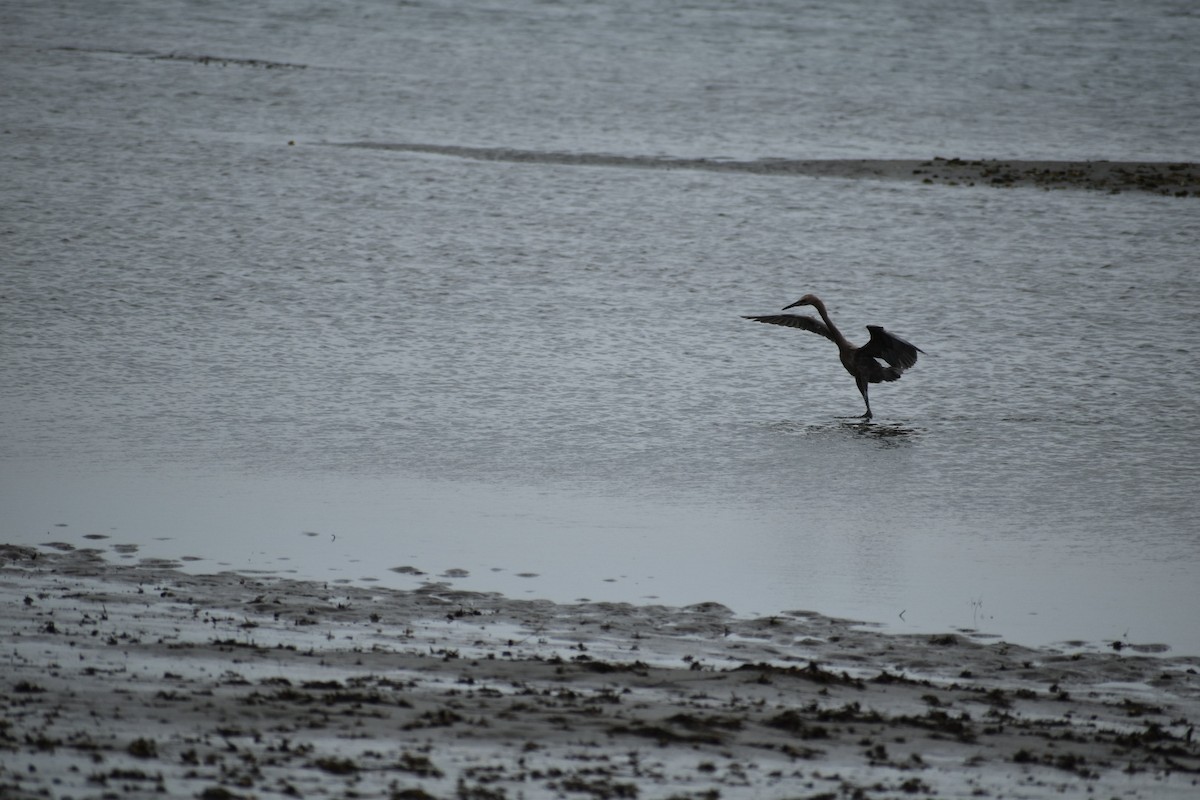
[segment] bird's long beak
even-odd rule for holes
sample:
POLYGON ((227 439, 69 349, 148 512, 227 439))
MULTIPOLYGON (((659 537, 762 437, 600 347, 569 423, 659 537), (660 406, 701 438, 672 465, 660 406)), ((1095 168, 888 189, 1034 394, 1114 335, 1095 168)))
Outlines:
POLYGON ((785 307, 784 306, 783 310, 787 310, 794 307, 801 305, 801 301, 797 301, 785 307))

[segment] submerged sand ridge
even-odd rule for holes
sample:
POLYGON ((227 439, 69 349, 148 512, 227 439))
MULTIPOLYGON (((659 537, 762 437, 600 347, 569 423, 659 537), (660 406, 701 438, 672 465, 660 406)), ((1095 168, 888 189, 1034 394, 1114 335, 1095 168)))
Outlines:
POLYGON ((4 545, 0 581, 6 647, 0 795, 7 797, 261 797, 505 798, 996 797, 1194 797, 1200 790, 1200 746, 1193 729, 1200 712, 1200 659, 1031 649, 955 636, 895 636, 803 611, 743 620, 715 602, 680 608, 604 603, 563 605, 459 591, 439 582, 409 592, 237 575, 186 575, 161 562, 114 566, 92 551, 50 552, 4 545))
POLYGON ((1200 164, 1189 162, 1070 160, 976 159, 937 156, 927 159, 802 159, 768 158, 746 161, 730 159, 680 158, 589 153, 575 153, 412 143, 353 142, 335 144, 339 146, 433 154, 478 160, 589 166, 675 169, 852 179, 904 180, 953 186, 1034 187, 1045 189, 1080 189, 1118 193, 1126 191, 1148 192, 1175 197, 1200 197, 1200 164))

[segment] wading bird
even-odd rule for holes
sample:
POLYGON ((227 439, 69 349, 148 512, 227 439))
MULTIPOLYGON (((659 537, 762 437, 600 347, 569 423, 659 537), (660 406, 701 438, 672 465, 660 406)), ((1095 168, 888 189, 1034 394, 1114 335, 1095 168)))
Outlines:
POLYGON ((815 307, 822 320, 809 316, 786 314, 743 317, 749 320, 798 328, 820 334, 835 343, 838 347, 841 363, 854 378, 866 406, 865 419, 871 419, 872 414, 868 397, 868 387, 870 383, 891 382, 899 379, 904 371, 916 364, 921 349, 901 338, 887 332, 880 326, 869 325, 870 340, 860 348, 849 342, 833 323, 823 302, 814 295, 808 294, 782 310, 808 305, 815 307), (880 364, 880 359, 889 365, 880 364))

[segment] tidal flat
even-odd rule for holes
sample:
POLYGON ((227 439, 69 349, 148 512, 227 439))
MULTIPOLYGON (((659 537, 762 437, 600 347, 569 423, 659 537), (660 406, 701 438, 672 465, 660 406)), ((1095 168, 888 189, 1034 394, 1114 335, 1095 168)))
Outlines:
POLYGON ((759 618, 737 617, 717 601, 680 608, 616 603, 562 604, 461 591, 438 581, 407 591, 235 574, 189 575, 164 560, 111 565, 96 550, 5 546, 0 550, 5 654, 0 791, 9 798, 124 797, 598 798, 901 797, 1194 797, 1200 782, 1200 749, 1193 732, 1200 709, 1200 658, 1144 654, 1129 646, 1107 652, 1023 648, 978 634, 888 635, 858 623, 797 610, 759 618))

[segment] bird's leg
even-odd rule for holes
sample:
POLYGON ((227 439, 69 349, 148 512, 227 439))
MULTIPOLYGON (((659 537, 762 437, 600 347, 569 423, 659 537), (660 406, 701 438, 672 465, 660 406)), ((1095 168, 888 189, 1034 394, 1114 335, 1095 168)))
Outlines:
POLYGON ((869 420, 873 417, 870 407, 868 396, 868 382, 862 379, 856 379, 856 382, 865 404, 866 408, 865 413, 860 416, 864 419, 869 420))

